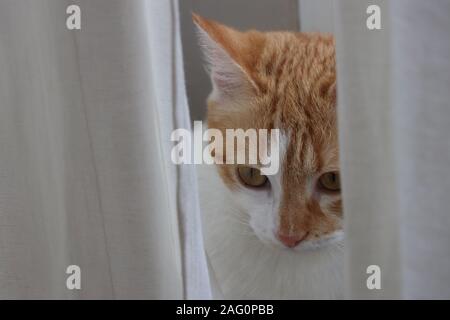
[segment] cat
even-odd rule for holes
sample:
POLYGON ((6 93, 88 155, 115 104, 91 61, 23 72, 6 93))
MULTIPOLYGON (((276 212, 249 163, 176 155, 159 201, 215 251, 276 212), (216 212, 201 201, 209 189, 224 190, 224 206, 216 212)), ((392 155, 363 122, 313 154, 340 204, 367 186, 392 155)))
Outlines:
POLYGON ((207 102, 207 126, 224 131, 228 128, 280 129, 280 169, 276 175, 264 176, 256 166, 221 164, 198 166, 199 183, 205 246, 216 298, 235 299, 334 299, 343 297, 343 218, 339 176, 339 160, 337 134, 335 54, 334 38, 330 35, 318 33, 240 31, 193 14, 193 22, 197 25, 199 40, 205 56, 213 87, 207 102))

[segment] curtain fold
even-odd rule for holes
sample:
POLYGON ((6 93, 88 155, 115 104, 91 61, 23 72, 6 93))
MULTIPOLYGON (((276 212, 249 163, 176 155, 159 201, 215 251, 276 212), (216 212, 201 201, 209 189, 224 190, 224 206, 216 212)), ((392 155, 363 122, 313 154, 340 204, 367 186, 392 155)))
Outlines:
POLYGON ((448 248, 450 244, 450 199, 447 195, 450 181, 450 106, 450 46, 448 38, 450 7, 449 1, 363 1, 345 0, 335 3, 338 82, 338 108, 345 221, 347 262, 346 271, 347 297, 352 298, 450 298, 450 257, 448 248), (381 30, 369 30, 366 26, 366 10, 369 5, 378 5, 381 10, 381 30), (381 290, 367 288, 367 268, 370 264, 380 266, 381 290))
POLYGON ((183 80, 177 7, 177 1, 111 1, 7 0, 0 2, 0 298, 137 298, 209 298, 208 276, 202 243, 196 187, 191 188, 196 175, 192 167, 177 167, 170 162, 170 132, 177 127, 190 127, 183 80), (79 5, 81 10, 81 30, 67 30, 66 25, 66 8, 73 3, 79 5), (68 290, 66 286, 66 267, 77 264, 81 269, 81 290, 68 290))
POLYGON ((401 250, 404 267, 402 275, 404 298, 425 298, 450 299, 450 200, 449 195, 450 183, 450 41, 448 36, 450 28, 450 1, 437 1, 430 2, 401 0, 390 3, 392 26, 392 57, 394 66, 392 74, 393 92, 393 116, 396 133, 394 142, 396 147, 396 166, 397 172, 401 227, 401 250))
MULTIPOLYGON (((170 157, 171 146, 170 135, 175 128, 191 129, 184 82, 177 0, 152 0, 2 0, 0 4, 0 299, 131 299, 206 299, 212 297, 201 231, 196 174, 193 166, 172 164, 170 157), (81 8, 81 30, 68 30, 66 8, 74 3, 81 8), (71 264, 81 267, 81 290, 71 290, 66 287, 67 269, 71 264)), ((397 0, 393 1, 342 0, 334 3, 334 14, 337 55, 338 112, 346 239, 346 295, 350 298, 450 298, 450 198, 447 194, 450 187, 450 43, 448 39, 450 3, 446 1, 397 0), (367 8, 371 4, 381 8, 381 30, 366 29, 367 8), (374 265, 380 267, 381 289, 369 289, 367 268, 374 265)), ((317 26, 332 30, 329 24, 309 19, 317 26)), ((307 2, 312 13, 320 6, 307 2)), ((328 0, 322 9, 333 10, 328 0)))

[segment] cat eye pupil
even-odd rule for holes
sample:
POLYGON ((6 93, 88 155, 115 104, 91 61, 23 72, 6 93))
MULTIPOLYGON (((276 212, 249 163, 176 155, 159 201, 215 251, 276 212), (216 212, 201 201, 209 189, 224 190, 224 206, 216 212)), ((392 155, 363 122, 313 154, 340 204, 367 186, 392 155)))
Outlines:
POLYGON ((336 192, 340 191, 340 180, 339 173, 337 172, 329 172, 321 175, 319 179, 319 184, 321 188, 322 189, 326 191, 336 192))
POLYGON ((261 187, 265 185, 268 180, 266 176, 262 174, 261 174, 260 170, 259 170, 255 168, 243 166, 239 166, 237 170, 237 173, 242 183, 247 186, 254 187, 261 187))

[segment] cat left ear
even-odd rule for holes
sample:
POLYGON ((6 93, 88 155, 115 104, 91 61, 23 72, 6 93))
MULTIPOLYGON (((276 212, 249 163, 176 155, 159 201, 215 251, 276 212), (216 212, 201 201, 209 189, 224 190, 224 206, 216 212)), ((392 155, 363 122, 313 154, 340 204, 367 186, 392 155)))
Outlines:
POLYGON ((193 14, 193 19, 198 28, 198 32, 199 40, 207 61, 213 87, 212 99, 225 99, 235 97, 245 90, 258 89, 257 85, 251 76, 251 66, 248 59, 255 59, 247 49, 251 44, 248 40, 255 41, 255 35, 251 40, 246 34, 212 21, 193 14))

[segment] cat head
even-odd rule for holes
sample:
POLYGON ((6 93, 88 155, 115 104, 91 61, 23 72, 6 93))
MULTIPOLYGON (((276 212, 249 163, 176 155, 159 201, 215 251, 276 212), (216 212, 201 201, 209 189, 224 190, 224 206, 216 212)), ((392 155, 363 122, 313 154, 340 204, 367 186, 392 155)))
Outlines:
POLYGON ((198 27, 199 37, 207 62, 213 88, 208 100, 207 122, 209 127, 223 131, 227 129, 279 129, 281 133, 279 144, 280 155, 280 166, 277 174, 264 177, 257 166, 226 164, 217 165, 221 179, 231 191, 234 200, 247 215, 250 226, 259 239, 268 244, 297 249, 317 247, 342 238, 342 208, 340 191, 336 107, 335 47, 332 36, 323 34, 284 32, 264 32, 252 31, 242 32, 193 14, 194 21, 198 27))

